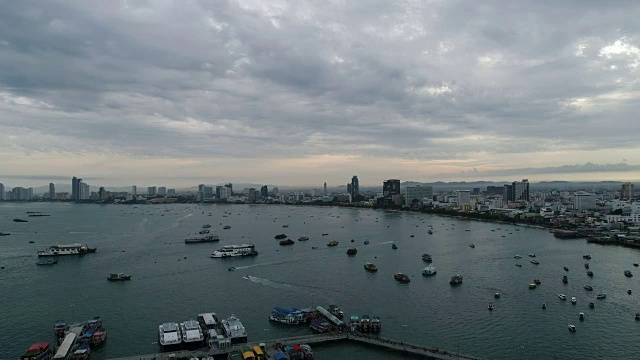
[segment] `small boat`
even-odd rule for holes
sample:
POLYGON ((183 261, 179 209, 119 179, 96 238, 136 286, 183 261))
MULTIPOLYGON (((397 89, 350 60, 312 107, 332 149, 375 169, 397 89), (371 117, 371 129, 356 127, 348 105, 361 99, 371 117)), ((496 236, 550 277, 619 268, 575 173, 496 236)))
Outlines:
POLYGON ((394 274, 394 279, 398 281, 403 283, 407 283, 411 281, 410 280, 409 276, 403 273, 398 273, 394 274))
POLYGON ((566 295, 562 294, 558 294, 558 296, 561 300, 565 300, 567 299, 566 295))
POLYGON ((285 239, 287 240, 281 240, 279 243, 279 245, 285 246, 288 245, 293 245, 295 242, 294 241, 290 239, 285 239))
POLYGON ((537 278, 536 278, 533 280, 536 285, 540 285, 541 283, 541 281, 537 278))
POLYGON ((567 268, 565 265, 564 270, 568 272, 569 271, 568 266, 567 268))
POLYGON ((538 265, 540 263, 536 260, 530 260, 531 263, 534 264, 538 265))
POLYGON ((433 231, 432 230, 428 230, 427 233, 429 234, 433 234, 433 231))
POLYGON ((497 291, 494 295, 494 298, 500 298, 501 294, 498 292, 497 291))
POLYGON ((278 235, 274 236, 274 238, 280 240, 278 239, 283 239, 287 238, 287 235, 285 234, 276 234, 278 235))
POLYGON ((532 283, 528 285, 529 289, 536 289, 537 287, 538 286, 534 283, 532 283))
POLYGON ((640 265, 637 263, 633 263, 634 268, 635 267, 638 267, 640 265))
POLYGON ((458 274, 459 275, 455 275, 452 277, 451 278, 449 283, 453 286, 461 284, 463 280, 463 276, 458 274))
POLYGON ((606 298, 606 294, 602 293, 599 294, 595 297, 598 299, 604 299, 606 298))
POLYGON ((493 309, 493 304, 490 303, 488 306, 488 310, 492 311, 493 309))
POLYGON ((430 265, 426 267, 422 270, 422 274, 425 276, 431 276, 436 274, 437 273, 437 269, 431 264, 428 264, 430 265))
POLYGON ((627 292, 630 296, 632 294, 632 290, 630 289, 628 289, 627 292))
POLYGON ((303 236, 299 238, 298 237, 298 241, 308 241, 309 239, 309 237, 305 236, 303 236))
POLYGON ((573 305, 574 303, 574 306, 577 302, 577 299, 575 297, 571 297, 571 301, 573 305))
POLYGON ((232 267, 234 266, 230 267, 229 266, 228 271, 235 271, 236 269, 236 267, 232 267))
POLYGON ((522 265, 520 264, 514 264, 518 267, 522 267, 522 265))
POLYGON ((21 219, 15 218, 17 219, 13 219, 13 222, 28 222, 28 220, 21 219))
POLYGON ((633 275, 630 270, 625 270, 624 273, 625 276, 628 277, 632 277, 633 275))
POLYGON ((562 281, 565 285, 566 284, 568 283, 568 279, 566 275, 564 277, 563 275, 562 281))
POLYGON ((635 320, 640 320, 640 313, 636 313, 635 316, 635 320))
POLYGON ((357 249, 355 248, 351 248, 347 250, 347 255, 348 255, 352 256, 357 254, 357 249))
POLYGON ((58 260, 48 259, 47 260, 43 260, 36 262, 36 265, 44 266, 49 265, 54 265, 58 263, 58 260))
POLYGON ((593 287, 589 285, 585 284, 584 287, 585 290, 589 291, 593 291, 593 287))
POLYGON ((589 302, 589 308, 594 308, 595 306, 594 302, 589 302))
POLYGON ((468 245, 470 246, 468 247, 475 248, 475 246, 473 243, 468 245))
POLYGON ((514 258, 516 259, 520 259, 523 257, 520 255, 515 255, 514 258))
POLYGON ((587 275, 590 277, 593 277, 593 272, 591 271, 587 271, 587 275))
POLYGON ((412 235, 409 236, 412 238, 414 238, 416 236, 412 234, 412 235))
POLYGON ((21 355, 20 360, 48 360, 53 358, 54 354, 53 348, 49 342, 41 342, 35 344, 31 346, 21 355))
POLYGON ((528 256, 534 258, 537 256, 533 253, 529 253, 528 256))
POLYGON ((568 328, 570 332, 576 332, 576 327, 573 325, 568 325, 568 328))
POLYGON ((200 231, 199 230, 199 234, 209 234, 210 232, 210 230, 208 229, 204 229, 200 231))
POLYGON ((107 337, 107 335, 106 330, 102 329, 98 331, 94 332, 92 337, 91 340, 91 345, 93 346, 97 346, 101 345, 106 341, 107 337))
POLYGON ((370 241, 366 240, 364 242, 365 245, 369 244, 369 242, 370 241))
POLYGON ((320 235, 325 236, 330 235, 327 233, 323 233, 320 235))
POLYGON ((0 236, 8 236, 12 234, 10 233, 8 233, 0 232, 0 236))
POLYGON ((378 270, 376 266, 372 263, 365 263, 364 266, 365 270, 372 272, 376 272, 378 270))
POLYGON ((546 303, 543 303, 542 308, 542 309, 546 309, 546 303))
POLYGON ((579 318, 580 320, 584 320, 584 313, 582 312, 579 313, 579 318))
POLYGON ((589 264, 587 263, 585 263, 584 266, 586 269, 589 269, 589 264))
POLYGON ((224 229, 229 229, 232 227, 228 225, 227 225, 222 228, 224 229))
POLYGON ((397 245, 395 243, 393 244, 392 245, 392 249, 397 249, 397 245))
POLYGON ((584 255, 583 254, 583 259, 587 259, 590 260, 591 258, 592 257, 588 254, 584 255))
POLYGON ((286 224, 282 226, 284 228, 288 228, 289 226, 290 225, 286 224))
POLYGON ((209 224, 204 224, 206 225, 202 225, 202 228, 211 228, 211 225, 209 224))
POLYGON ((426 253, 422 254, 422 260, 428 262, 432 262, 432 258, 430 254, 426 253))
POLYGON ((110 274, 108 278, 106 278, 110 281, 126 281, 131 279, 131 275, 127 275, 123 273, 113 273, 115 274, 110 274))
POLYGON ((330 241, 327 244, 327 246, 332 247, 332 246, 336 246, 338 245, 338 241, 334 240, 330 241))
POLYGON ((88 344, 83 344, 85 345, 80 345, 80 346, 76 351, 72 353, 70 359, 73 360, 86 360, 89 358, 90 354, 90 345, 88 344))
POLYGON ((328 311, 332 314, 339 319, 343 319, 344 315, 344 312, 336 305, 329 305, 327 308, 328 311))

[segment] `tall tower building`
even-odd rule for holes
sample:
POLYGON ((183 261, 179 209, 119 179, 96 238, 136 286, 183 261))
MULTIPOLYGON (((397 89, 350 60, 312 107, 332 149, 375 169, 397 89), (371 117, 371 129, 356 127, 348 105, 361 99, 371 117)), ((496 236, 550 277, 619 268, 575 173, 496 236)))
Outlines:
POLYGON ((512 182, 513 200, 516 201, 529 201, 529 184, 528 179, 524 179, 520 182, 512 182))
POLYGON ((350 195, 351 193, 353 199, 354 198, 358 195, 359 195, 359 182, 358 177, 354 175, 352 178, 351 183, 351 190, 350 195))
POLYGON ((5 199, 5 189, 4 184, 0 183, 0 201, 6 200, 5 199))
POLYGON ((621 185, 621 193, 620 198, 623 199, 627 199, 627 200, 635 198, 634 189, 634 184, 628 182, 621 185))
POLYGON ((134 185, 132 186, 131 187, 131 193, 134 197, 137 196, 137 187, 138 186, 134 185))
POLYGON ((324 182, 324 195, 326 196, 328 194, 327 191, 327 184, 328 183, 324 182))
POLYGON ((383 196, 387 197, 388 196, 396 195, 400 194, 400 180, 396 179, 390 179, 383 182, 383 196))
POLYGON ((74 176, 72 179, 72 194, 71 199, 73 200, 77 200, 78 198, 78 192, 79 194, 78 186, 77 177, 74 176))
POLYGON ((54 200, 55 198, 55 185, 52 183, 50 183, 49 186, 49 198, 50 200, 54 200))

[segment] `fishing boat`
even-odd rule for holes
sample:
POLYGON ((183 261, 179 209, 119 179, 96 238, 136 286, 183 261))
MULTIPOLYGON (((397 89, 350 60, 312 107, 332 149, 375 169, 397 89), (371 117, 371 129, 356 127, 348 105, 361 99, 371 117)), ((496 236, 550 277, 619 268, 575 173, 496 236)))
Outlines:
POLYGON ((43 260, 36 262, 36 265, 44 266, 49 265, 54 265, 58 263, 58 260, 50 259, 45 259, 47 260, 43 260))
POLYGON ((287 240, 281 240, 279 243, 279 245, 285 246, 288 245, 293 245, 295 242, 294 241, 290 239, 285 239, 287 240))
POLYGON ((534 283, 532 283, 528 285, 529 289, 536 289, 537 287, 538 286, 534 283))
POLYGON ((332 246, 336 246, 338 245, 338 241, 334 240, 330 241, 327 244, 327 246, 332 247, 332 246))
POLYGON ((226 225, 222 228, 226 230, 227 229, 231 229, 231 226, 227 225, 226 225))
POLYGON ((436 274, 437 273, 437 269, 431 264, 430 264, 422 270, 422 274, 425 276, 431 276, 436 274))
POLYGON ((53 348, 49 342, 42 342, 31 345, 21 356, 20 359, 23 360, 50 360, 53 356, 53 348))
POLYGON ((79 347, 76 351, 71 354, 70 360, 85 360, 89 359, 90 353, 90 344, 83 344, 79 346, 79 347))
POLYGON ((541 282, 538 278, 534 278, 533 281, 536 285, 540 285, 541 283, 541 282))
POLYGON ((567 299, 566 295, 562 294, 558 294, 558 296, 561 300, 565 300, 567 299))
POLYGON ((202 228, 211 228, 211 225, 209 224, 204 224, 206 225, 202 225, 202 228))
POLYGON ((539 265, 538 264, 540 263, 536 260, 534 259, 529 261, 533 264, 539 265))
POLYGON ((298 238, 298 241, 308 241, 309 239, 310 238, 306 236, 302 236, 298 238))
POLYGON ((469 244, 469 247, 474 248, 475 248, 475 244, 471 243, 473 244, 469 244))
POLYGON ((452 276, 449 283, 453 286, 461 284, 463 280, 463 276, 458 274, 459 275, 456 275, 452 276))
POLYGON ((283 239, 287 238, 287 235, 282 233, 283 234, 278 234, 275 236, 274 237, 274 238, 280 240, 278 239, 283 239))
POLYGON ((520 255, 516 255, 515 254, 514 259, 520 259, 523 257, 520 255))
POLYGON ((426 253, 422 254, 422 260, 428 262, 432 262, 432 256, 430 254, 426 253))
POLYGON ((583 259, 587 259, 590 260, 591 258, 592 257, 588 254, 584 254, 586 255, 583 255, 583 259))
POLYGON ((365 270, 372 272, 376 272, 378 270, 376 266, 372 263, 365 263, 364 266, 365 270))
POLYGON ((355 248, 351 248, 347 250, 347 254, 351 256, 356 255, 357 253, 357 249, 355 248))
POLYGON ((595 297, 598 299, 604 299, 606 298, 606 294, 602 293, 599 294, 595 297))
POLYGON ((529 253, 528 256, 534 258, 537 256, 533 253, 529 253))
POLYGON ((107 334, 106 330, 102 329, 93 333, 93 335, 91 339, 91 345, 95 347, 95 346, 99 346, 103 344, 106 340, 107 338, 107 334))
POLYGON ((309 325, 311 329, 319 333, 325 333, 329 332, 330 325, 328 322, 324 321, 321 319, 314 319, 310 321, 309 325))
POLYGON ((392 245, 392 249, 397 249, 397 246, 394 242, 392 245))
POLYGON ((630 270, 625 270, 624 273, 625 276, 628 277, 632 277, 633 275, 630 270))
POLYGON ((87 322, 87 323, 85 327, 86 331, 91 330, 97 330, 101 328, 103 324, 103 323, 100 316, 96 316, 87 322))
POLYGON ((259 254, 255 249, 255 245, 251 244, 243 244, 241 245, 224 245, 221 249, 217 250, 212 254, 211 253, 211 258, 225 258, 234 257, 255 256, 259 254))
POLYGON ((564 270, 568 272, 569 271, 568 266, 567 268, 565 265, 564 270))
POLYGON ((585 284, 584 287, 585 290, 589 291, 593 291, 593 287, 589 285, 585 284))
POLYGON ((402 283, 406 283, 410 282, 410 280, 409 276, 403 273, 397 273, 395 274, 394 275, 394 279, 402 283))
POLYGON ((370 331, 373 332, 379 332, 381 329, 381 320, 379 316, 372 316, 370 324, 370 331))
POLYGON ((126 281, 131 279, 131 275, 127 275, 123 273, 113 273, 108 276, 110 277, 106 278, 110 281, 126 281))

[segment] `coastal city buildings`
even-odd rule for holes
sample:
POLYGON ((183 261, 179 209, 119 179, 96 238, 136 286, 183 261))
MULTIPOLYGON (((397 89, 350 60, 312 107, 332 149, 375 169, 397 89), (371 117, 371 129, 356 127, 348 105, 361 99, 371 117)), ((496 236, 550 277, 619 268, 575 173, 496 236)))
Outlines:
POLYGON ((324 182, 324 187, 323 189, 325 197, 327 194, 328 196, 327 189, 327 184, 328 183, 324 182))
POLYGON ((467 205, 471 203, 471 191, 469 190, 457 190, 456 193, 456 203, 459 207, 463 205, 467 205))
POLYGON ((597 208, 596 203, 596 195, 592 193, 588 193, 583 191, 579 191, 574 194, 574 209, 579 210, 593 210, 597 208))
POLYGON ((166 196, 167 194, 167 188, 164 186, 160 186, 162 187, 158 187, 157 191, 157 195, 160 196, 166 196))
POLYGON ((360 194, 360 190, 358 177, 354 175, 352 178, 348 191, 349 194, 351 195, 352 199, 359 195, 360 194))
POLYGON ((157 194, 157 187, 155 186, 151 186, 147 188, 147 195, 150 196, 156 196, 157 194))
POLYGON ((410 205, 417 203, 422 204, 425 199, 431 202, 433 195, 433 187, 429 186, 415 185, 417 186, 407 186, 405 189, 405 204, 410 205))
POLYGON ((621 187, 620 198, 623 199, 628 200, 634 198, 634 184, 628 182, 621 185, 621 187))

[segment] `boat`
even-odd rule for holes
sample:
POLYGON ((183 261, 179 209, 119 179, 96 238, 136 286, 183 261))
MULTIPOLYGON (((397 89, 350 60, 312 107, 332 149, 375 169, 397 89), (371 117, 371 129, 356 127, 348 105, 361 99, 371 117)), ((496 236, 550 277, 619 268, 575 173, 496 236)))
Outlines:
POLYGON ((534 278, 534 280, 533 280, 536 285, 540 285, 541 283, 541 282, 538 278, 534 278))
POLYGON ((537 287, 538 286, 534 283, 532 283, 528 285, 529 289, 536 289, 537 287))
POLYGON ((588 306, 590 307, 588 308, 594 308, 595 306, 594 302, 589 302, 588 306))
POLYGON ((182 334, 180 329, 177 323, 165 323, 159 326, 159 343, 163 350, 168 350, 172 348, 178 347, 182 342, 182 334))
POLYGON ((332 247, 332 246, 336 246, 338 245, 338 241, 334 240, 330 241, 327 244, 327 246, 332 247))
POLYGON ((593 287, 589 285, 585 284, 584 287, 585 290, 589 291, 593 291, 593 287))
POLYGON ((497 291, 494 295, 494 298, 500 298, 501 294, 498 292, 497 291))
POLYGON ((534 259, 535 260, 530 260, 531 263, 534 264, 538 265, 540 263, 538 261, 534 259))
POLYGON ((355 248, 351 248, 347 250, 347 254, 353 256, 351 255, 356 255, 357 253, 357 249, 355 248))
POLYGON ((51 246, 49 249, 45 250, 38 251, 37 254, 40 257, 52 256, 75 255, 84 255, 84 254, 96 252, 97 248, 90 248, 86 245, 75 243, 76 244, 57 245, 51 246))
POLYGON ((222 258, 235 257, 254 256, 259 254, 255 249, 255 245, 251 244, 243 244, 241 245, 224 245, 221 249, 217 250, 212 254, 211 253, 211 258, 222 258))
POLYGON ((69 325, 63 320, 56 320, 54 326, 54 334, 56 338, 60 338, 64 337, 65 332, 69 330, 69 325))
POLYGON ((234 266, 230 267, 229 266, 228 271, 235 271, 236 269, 236 267, 232 267, 234 266))
POLYGON ((106 340, 107 339, 107 335, 106 330, 102 329, 93 333, 93 335, 91 338, 91 345, 94 346, 99 346, 103 344, 106 340))
POLYGON ((231 229, 231 226, 227 225, 226 225, 222 228, 226 230, 227 229, 231 229))
POLYGON ((432 230, 428 230, 427 233, 429 234, 433 234, 433 231, 432 230))
POLYGON ((638 267, 640 265, 637 263, 633 263, 634 268, 635 267, 638 267))
POLYGON ((211 228, 211 225, 209 224, 204 224, 206 225, 202 225, 202 228, 211 228))
POLYGON ((28 222, 28 220, 21 219, 17 218, 16 218, 12 220, 14 221, 12 222, 28 222))
POLYGON ((397 249, 397 246, 394 242, 392 245, 392 249, 397 249))
POLYGON ((330 324, 327 322, 323 320, 318 318, 319 319, 312 319, 309 324, 310 328, 315 331, 319 333, 325 333, 329 332, 330 324))
POLYGON ((585 263, 584 266, 586 269, 589 269, 589 264, 587 263, 585 263))
POLYGON ((49 342, 39 342, 41 343, 36 343, 30 346, 26 351, 21 354, 20 360, 50 360, 53 356, 53 348, 49 342))
POLYGON ((281 307, 274 307, 269 316, 270 321, 278 322, 286 324, 291 324, 295 325, 298 324, 305 323, 307 319, 307 314, 299 310, 293 309, 289 309, 281 307))
POLYGON ((432 256, 430 254, 426 253, 422 254, 422 260, 428 262, 432 262, 432 256))
POLYGON ((640 320, 640 313, 636 313, 635 316, 635 320, 640 320))
POLYGON ((475 246, 473 243, 471 244, 468 245, 472 248, 475 248, 475 246))
POLYGON ((522 266, 521 264, 515 264, 515 266, 519 267, 523 267, 522 266))
POLYGON ((278 235, 274 236, 274 238, 280 240, 278 239, 283 239, 287 238, 287 235, 285 234, 276 234, 278 235))
POLYGON ((302 237, 298 238, 298 241, 308 241, 309 239, 309 237, 305 236, 300 236, 302 237))
POLYGON ((372 272, 376 272, 378 270, 376 266, 372 263, 365 263, 364 266, 365 270, 372 272))
POLYGON ((537 256, 533 253, 529 253, 528 256, 534 258, 537 256))
POLYGON ((329 312, 339 319, 342 319, 344 316, 344 312, 336 305, 329 305, 327 309, 329 312))
POLYGON ((568 283, 568 278, 566 275, 562 277, 562 282, 566 284, 568 283))
POLYGON ((7 236, 11 235, 11 233, 0 232, 0 236, 7 236))
POLYGON ((204 333, 197 320, 188 320, 180 324, 180 328, 182 335, 182 341, 184 346, 188 348, 199 347, 203 344, 204 340, 204 333))
POLYGON ((520 255, 516 255, 515 254, 514 259, 520 259, 523 257, 520 255))
POLYGON ((45 259, 47 260, 43 260, 36 262, 36 265, 44 266, 49 265, 54 265, 58 263, 58 260, 50 259, 45 259))
POLYGON ((349 323, 351 327, 355 329, 358 326, 359 322, 359 316, 355 315, 351 315, 350 319, 350 323, 349 323))
POLYGON ((320 235, 325 236, 330 235, 327 233, 323 233, 320 235))
POLYGON ((288 228, 289 226, 290 225, 286 224, 282 226, 284 228, 288 228))
POLYGON ((188 238, 184 240, 185 244, 205 243, 210 242, 216 242, 220 241, 220 239, 218 235, 206 235, 208 236, 198 237, 188 238))
POLYGON ((407 283, 411 281, 410 280, 409 276, 403 273, 398 273, 394 274, 394 279, 398 281, 403 283, 407 283))
POLYGON ((127 275, 123 273, 113 273, 109 275, 107 279, 110 281, 126 281, 131 279, 131 275, 127 275))
POLYGON ((463 276, 458 274, 451 277, 449 284, 453 286, 461 284, 463 280, 463 276))
POLYGON ((379 316, 372 316, 370 326, 370 331, 373 332, 379 332, 381 329, 381 321, 379 316))
POLYGON ((599 294, 595 297, 598 299, 604 299, 606 298, 606 294, 602 293, 599 294))
POLYGON ((584 320, 584 313, 582 312, 579 313, 579 318, 580 320, 584 320))
POLYGON ((627 292, 630 296, 632 294, 632 290, 630 289, 628 289, 627 292))
POLYGON ((542 309, 546 309, 546 303, 543 303, 542 308, 542 309))
POLYGON ((573 325, 568 325, 568 328, 570 332, 576 332, 576 327, 573 325))
POLYGON ((211 231, 208 229, 202 229, 204 230, 200 230, 199 233, 200 234, 207 234, 211 231))
POLYGON ((366 240, 364 242, 365 245, 369 244, 369 242, 370 241, 366 240))
POLYGON ((590 277, 593 277, 593 272, 591 271, 587 271, 587 275, 590 277))
POLYGON ((492 311, 493 309, 493 304, 490 303, 488 306, 488 310, 492 311))
POLYGON ((431 276, 436 274, 437 273, 437 269, 431 264, 430 264, 422 270, 422 275, 427 276, 431 276))
POLYGON ((630 270, 625 270, 624 273, 625 276, 628 277, 632 277, 633 275, 630 270))
POLYGON ((285 246, 288 245, 293 245, 295 242, 294 241, 290 239, 285 239, 287 240, 281 240, 279 243, 279 245, 285 246))
POLYGON ((586 255, 583 255, 583 259, 587 259, 590 260, 591 258, 592 257, 588 254, 584 254, 586 255))
POLYGON ((92 330, 97 330, 101 328, 103 324, 101 318, 102 317, 96 316, 87 322, 87 323, 85 327, 85 331, 92 330))
POLYGON ((568 266, 567 268, 565 265, 564 270, 568 272, 569 271, 568 266))
POLYGON ((245 328, 239 319, 233 315, 232 315, 226 319, 222 320, 222 327, 227 337, 229 337, 231 341, 231 344, 246 343, 247 341, 247 336, 245 328))
POLYGON ((84 345, 80 345, 78 349, 74 352, 72 354, 70 358, 70 360, 86 360, 89 358, 90 354, 90 344, 82 344, 84 345))
POLYGON ((567 299, 566 295, 562 294, 558 294, 558 296, 561 300, 565 300, 567 299))
POLYGON ((575 297, 571 297, 571 301, 573 305, 574 303, 574 306, 577 302, 577 299, 575 297))

